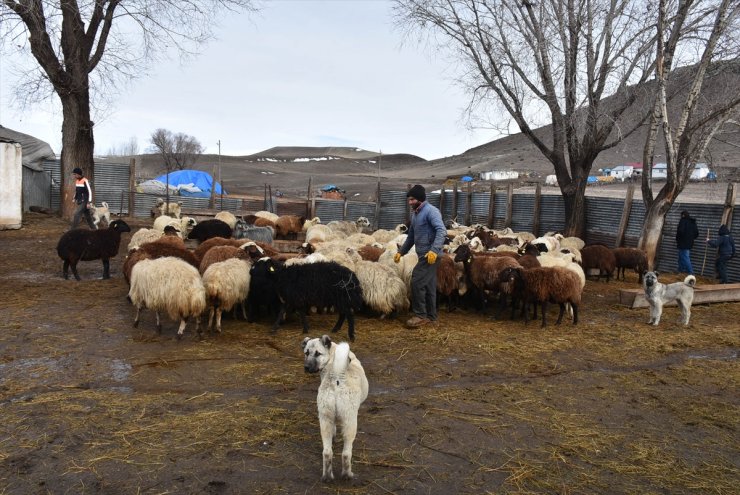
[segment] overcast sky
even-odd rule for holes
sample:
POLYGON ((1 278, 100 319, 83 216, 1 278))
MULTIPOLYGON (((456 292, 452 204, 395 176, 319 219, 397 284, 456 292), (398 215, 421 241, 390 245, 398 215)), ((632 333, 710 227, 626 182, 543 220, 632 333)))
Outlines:
MULTIPOLYGON (((467 130, 463 114, 468 98, 453 81, 457 68, 425 46, 403 42, 402 33, 392 26, 390 3, 382 0, 281 0, 264 2, 259 14, 232 15, 222 21, 215 40, 205 47, 199 57, 181 66, 179 60, 158 64, 150 76, 133 82, 107 114, 94 116, 96 152, 102 154, 136 136, 141 152, 146 150, 152 130, 162 128, 195 136, 209 153, 217 153, 220 139, 222 155, 250 154, 276 146, 349 146, 387 153, 410 153, 429 159, 457 154, 497 138, 491 130, 467 130)), ((58 154, 61 150, 61 111, 47 108, 22 113, 9 105, 11 79, 6 69, 8 64, 0 64, 0 124, 47 141, 58 154)))

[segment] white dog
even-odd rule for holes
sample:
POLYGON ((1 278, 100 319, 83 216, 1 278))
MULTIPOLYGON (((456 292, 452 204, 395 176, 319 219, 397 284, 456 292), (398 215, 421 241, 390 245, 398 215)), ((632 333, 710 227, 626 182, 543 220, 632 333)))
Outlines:
POLYGON ((102 206, 98 207, 93 206, 90 210, 92 216, 93 222, 98 229, 101 220, 105 220, 106 226, 110 225, 110 215, 111 215, 108 203, 106 202, 101 202, 102 206))
POLYGON ((352 448, 357 430, 357 416, 360 405, 368 396, 368 382, 361 363, 351 351, 347 343, 334 344, 328 335, 324 335, 320 338, 306 338, 301 342, 304 353, 304 368, 306 372, 313 373, 320 372, 321 382, 318 392, 317 401, 323 449, 323 464, 322 481, 330 481, 334 479, 332 464, 333 451, 332 442, 336 434, 337 422, 341 427, 343 438, 342 465, 341 478, 346 479, 354 478, 351 468, 352 448))
POLYGON ((656 326, 659 324, 664 304, 674 300, 676 301, 681 310, 683 324, 688 326, 691 313, 691 307, 694 295, 694 287, 696 283, 696 278, 692 275, 686 276, 683 282, 677 282, 669 284, 663 284, 658 281, 658 271, 654 272, 646 272, 644 275, 644 290, 646 298, 650 306, 650 319, 648 323, 656 326))

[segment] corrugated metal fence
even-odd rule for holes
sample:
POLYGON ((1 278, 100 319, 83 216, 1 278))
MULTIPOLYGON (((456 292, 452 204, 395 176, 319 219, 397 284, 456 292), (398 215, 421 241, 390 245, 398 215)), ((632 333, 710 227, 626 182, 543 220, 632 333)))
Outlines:
MULTIPOLYGON (((319 216, 324 224, 334 220, 354 220, 361 216, 368 218, 373 227, 391 229, 409 218, 405 191, 380 189, 380 206, 373 202, 361 202, 315 198, 310 201, 284 198, 222 198, 217 195, 215 208, 240 213, 269 210, 280 215, 290 214, 319 216)), ((677 268, 677 254, 674 238, 681 211, 686 209, 697 219, 700 235, 691 254, 692 263, 696 273, 700 273, 704 264, 704 275, 714 274, 714 253, 707 249, 704 241, 708 228, 711 237, 716 238, 723 211, 722 201, 716 198, 714 203, 675 203, 667 216, 657 261, 658 270, 670 272, 677 268)), ((440 193, 427 194, 429 203, 440 209, 445 220, 456 218, 459 223, 487 223, 491 212, 491 192, 444 190, 440 193)), ((625 200, 586 196, 586 242, 614 246, 625 200)), ((101 162, 96 164, 94 183, 96 204, 106 200, 114 213, 129 214, 129 164, 101 162)), ((509 212, 509 190, 501 189, 494 191, 492 228, 504 228, 510 217, 510 227, 515 231, 531 231, 534 224, 535 194, 513 193, 509 212)), ((539 233, 564 230, 565 205, 561 195, 540 195, 539 233)), ((624 246, 637 246, 646 210, 641 200, 633 200, 625 234, 624 246)), ((49 199, 45 204, 42 189, 32 193, 39 205, 49 204, 52 209, 59 209, 59 161, 44 162, 44 168, 50 177, 49 199)), ((148 217, 158 195, 134 193, 135 203, 134 215, 138 217, 148 217)), ((186 209, 208 209, 209 199, 176 196, 186 209)), ((740 281, 740 262, 732 261, 728 271, 731 281, 740 281)), ((740 234, 740 214, 734 215, 730 231, 740 234)))

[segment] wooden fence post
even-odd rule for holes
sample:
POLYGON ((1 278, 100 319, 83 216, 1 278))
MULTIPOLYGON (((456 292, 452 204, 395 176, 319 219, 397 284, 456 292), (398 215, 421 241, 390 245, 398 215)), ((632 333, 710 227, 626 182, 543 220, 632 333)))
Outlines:
POLYGON ((723 209, 723 213, 721 219, 722 224, 725 225, 730 229, 731 227, 736 197, 736 192, 735 183, 729 183, 728 185, 726 198, 723 209))
POLYGON ((512 224, 513 208, 513 192, 514 190, 512 182, 507 187, 507 210, 505 220, 505 226, 510 228, 512 224))
POLYGON ((343 214, 342 219, 345 220, 347 219, 347 213, 348 201, 346 197, 344 198, 343 207, 343 214))
POLYGON ((622 247, 624 243, 625 234, 631 213, 632 204, 635 186, 633 182, 629 184, 624 202, 622 215, 616 237, 614 246, 615 248, 622 247))
POLYGON ((490 189, 489 209, 488 213, 487 226, 490 228, 495 228, 495 183, 492 181, 490 189))
POLYGON ((534 202, 533 217, 532 232, 537 238, 539 235, 540 214, 541 200, 541 184, 537 183, 535 193, 534 202))
MULTIPOLYGON (((406 226, 410 224, 411 215, 411 211, 409 206, 408 205, 408 201, 406 201, 406 207, 405 212, 406 212, 405 216, 405 220, 406 226)), ((407 194, 411 187, 413 187, 409 184, 407 184, 407 194)))
POLYGON ((136 182, 135 178, 136 164, 136 160, 133 158, 130 159, 129 174, 129 194, 128 199, 129 203, 128 208, 128 214, 131 218, 135 217, 135 202, 136 182))
POLYGON ((439 210, 443 218, 443 223, 444 221, 444 213, 445 193, 445 186, 443 183, 441 189, 440 201, 439 210))
POLYGON ((313 218, 311 210, 310 203, 312 196, 312 176, 310 176, 309 179, 308 183, 308 187, 306 199, 306 213, 307 219, 311 219, 313 218))

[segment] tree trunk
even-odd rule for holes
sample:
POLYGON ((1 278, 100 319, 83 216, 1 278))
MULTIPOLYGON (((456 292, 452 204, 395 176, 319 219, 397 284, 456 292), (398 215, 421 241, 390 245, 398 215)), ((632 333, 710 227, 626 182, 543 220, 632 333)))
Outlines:
POLYGON ((660 242, 665 221, 665 216, 672 206, 673 202, 666 199, 661 199, 652 203, 645 216, 638 247, 646 252, 649 270, 654 270, 656 263, 656 257, 660 242))
POLYGON ((89 93, 86 88, 84 91, 73 92, 61 98, 63 109, 61 166, 62 184, 60 198, 62 217, 68 220, 72 218, 75 207, 73 202, 74 194, 74 179, 72 175, 72 171, 76 166, 82 169, 86 178, 90 181, 93 192, 93 200, 95 200, 95 191, 93 182, 94 172, 94 162, 93 158, 94 150, 93 123, 90 119, 89 93))
POLYGON ((574 180, 571 187, 561 188, 564 201, 565 213, 565 231, 562 235, 569 236, 576 236, 585 240, 586 224, 586 197, 585 199, 586 180, 574 180))

